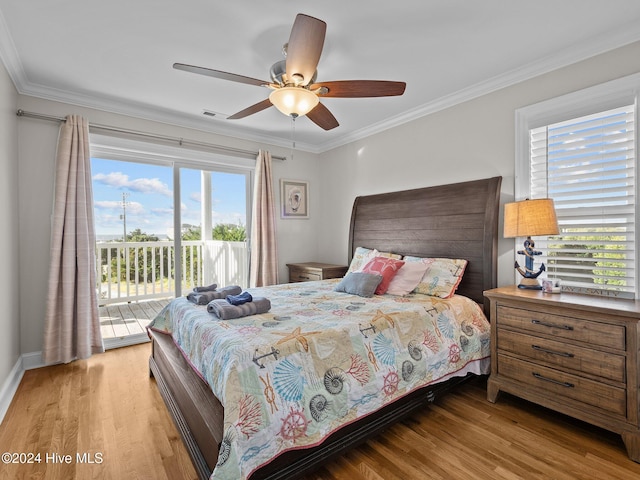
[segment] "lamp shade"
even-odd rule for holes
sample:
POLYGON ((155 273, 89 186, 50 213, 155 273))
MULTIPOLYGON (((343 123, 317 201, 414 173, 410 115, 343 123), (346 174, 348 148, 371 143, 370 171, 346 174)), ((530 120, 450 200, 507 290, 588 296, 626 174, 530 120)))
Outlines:
POLYGON ((505 204, 504 217, 504 238, 517 237, 523 237, 543 235, 554 235, 559 233, 559 231, 553 199, 547 198, 543 199, 526 200, 505 204))
POLYGON ((269 99, 274 106, 285 115, 300 116, 306 115, 310 111, 319 103, 319 99, 317 95, 307 89, 300 87, 283 87, 272 91, 269 96, 269 99))

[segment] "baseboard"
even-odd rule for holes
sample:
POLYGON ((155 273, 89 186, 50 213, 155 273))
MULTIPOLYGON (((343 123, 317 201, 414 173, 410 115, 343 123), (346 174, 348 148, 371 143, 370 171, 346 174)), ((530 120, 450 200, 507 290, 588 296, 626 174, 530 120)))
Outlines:
POLYGON ((8 377, 0 389, 0 422, 2 422, 19 386, 25 371, 28 370, 43 367, 42 356, 42 352, 34 352, 21 355, 11 371, 8 377))
POLYGON ((0 390, 0 424, 2 421, 6 413, 17 390, 24 373, 23 359, 21 355, 9 374, 8 378, 5 381, 0 390))
POLYGON ((42 360, 42 352, 33 352, 21 355, 23 368, 25 371, 28 370, 38 368, 45 366, 44 362, 42 360))

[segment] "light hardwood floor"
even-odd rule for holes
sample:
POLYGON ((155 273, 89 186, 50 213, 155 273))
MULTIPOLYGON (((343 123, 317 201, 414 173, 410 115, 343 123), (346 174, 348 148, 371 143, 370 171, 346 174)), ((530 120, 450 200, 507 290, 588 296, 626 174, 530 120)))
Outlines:
MULTIPOLYGON (((149 343, 107 351, 86 361, 27 371, 0 429, 0 452, 40 454, 40 463, 17 465, 0 464, 0 479, 44 479, 48 480, 91 479, 130 479, 179 480, 197 478, 189 458, 148 370, 149 343), (53 462, 54 454, 72 456, 70 464, 53 462), (83 457, 100 463, 80 463, 83 457)), ((331 462, 305 480, 522 479, 587 479, 636 480, 640 478, 640 465, 629 460, 618 436, 507 395, 502 395, 496 405, 486 401, 486 379, 477 379, 442 398, 419 414, 391 428, 375 439, 331 462)))

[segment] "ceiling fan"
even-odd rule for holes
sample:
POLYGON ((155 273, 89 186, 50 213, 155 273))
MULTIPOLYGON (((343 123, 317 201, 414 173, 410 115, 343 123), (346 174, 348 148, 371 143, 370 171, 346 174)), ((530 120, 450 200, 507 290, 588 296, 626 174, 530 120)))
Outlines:
POLYGON ((320 82, 316 84, 317 66, 323 48, 326 30, 326 22, 304 14, 298 14, 293 25, 288 42, 283 47, 285 59, 274 64, 270 69, 271 82, 222 71, 179 63, 172 65, 176 69, 230 81, 271 88, 272 90, 268 98, 228 117, 231 120, 240 119, 259 112, 274 105, 281 112, 294 118, 305 115, 316 124, 327 131, 339 125, 332 113, 319 101, 320 97, 351 98, 398 96, 403 94, 406 86, 405 82, 370 80, 351 80, 320 82))

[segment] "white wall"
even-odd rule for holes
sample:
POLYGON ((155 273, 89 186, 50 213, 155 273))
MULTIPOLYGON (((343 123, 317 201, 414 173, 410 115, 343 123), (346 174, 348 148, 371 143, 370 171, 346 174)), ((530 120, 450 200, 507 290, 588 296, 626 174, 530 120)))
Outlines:
POLYGON ((21 353, 19 340, 20 332, 18 285, 20 270, 18 260, 19 251, 18 230, 18 145, 17 120, 15 113, 18 95, 2 63, 0 61, 0 223, 2 230, 0 237, 0 252, 2 252, 2 268, 0 268, 0 304, 3 310, 0 319, 0 391, 7 380, 21 353))
MULTIPOLYGON (((59 125, 53 122, 24 117, 18 120, 19 144, 19 213, 20 217, 19 234, 21 249, 19 257, 21 275, 19 279, 20 291, 21 324, 20 353, 38 352, 42 349, 45 307, 44 299, 47 290, 49 255, 50 223, 55 154, 59 125)), ((24 96, 18 96, 18 109, 62 117, 69 114, 79 114, 85 116, 90 123, 99 124, 250 150, 267 149, 274 155, 288 157, 284 162, 274 160, 273 165, 274 188, 279 197, 279 179, 284 178, 310 181, 311 218, 307 220, 282 220, 277 217, 280 282, 288 282, 286 263, 313 260, 317 256, 318 242, 316 233, 320 218, 314 215, 320 203, 319 175, 320 165, 315 154, 296 152, 292 161, 289 149, 255 143, 194 130, 182 128, 86 108, 24 96)), ((15 107, 8 114, 11 120, 15 121, 15 107)), ((12 275, 11 280, 15 284, 18 280, 18 275, 12 275)), ((7 246, 6 252, 16 250, 7 246)), ((9 212, 15 212, 15 207, 10 207, 9 212)), ((17 296, 15 287, 12 295, 17 296)))
MULTIPOLYGON (((502 204, 512 200, 514 188, 514 112, 517 108, 640 71, 640 42, 432 114, 412 122, 319 155, 296 152, 293 161, 274 162, 274 187, 278 193, 280 177, 310 181, 310 220, 278 220, 280 279, 287 282, 286 263, 312 260, 345 263, 347 259, 348 226, 353 200, 358 195, 413 188, 501 175, 503 179, 502 204)), ((20 296, 20 353, 41 351, 45 303, 39 300, 47 287, 53 167, 58 126, 49 122, 25 118, 18 121, 19 180, 20 296)), ((84 108, 19 95, 18 107, 25 110, 61 116, 74 113, 84 115, 90 122, 255 150, 266 147, 275 155, 289 156, 290 152, 285 149, 84 108)), ((500 284, 513 283, 513 242, 502 239, 499 246, 500 251, 498 280, 500 284)), ((2 178, 11 187, 0 194, 11 197, 0 208, 7 225, 15 225, 15 183, 2 178)), ((17 296, 15 284, 17 265, 10 273, 3 271, 0 280, 9 283, 0 295, 9 301, 17 296)), ((15 130, 12 108, 13 95, 1 93, 1 102, 9 103, 0 119, 0 126, 15 130)), ((1 129, 9 140, 0 147, 0 156, 15 158, 14 136, 1 129)), ((15 356, 15 352, 0 360, 0 375, 15 356)), ((17 251, 17 242, 14 237, 6 247, 5 252, 17 251)), ((7 177, 15 179, 15 168, 3 164, 2 169, 9 169, 7 177)))
MULTIPOLYGON (((514 199, 515 153, 515 109, 588 87, 640 71, 640 42, 616 50, 457 105, 373 136, 321 154, 322 174, 322 215, 318 256, 328 261, 343 263, 347 261, 348 229, 352 203, 356 196, 492 177, 498 175, 503 176, 501 205, 514 199)), ((503 285, 515 283, 513 241, 502 239, 500 232, 498 284, 503 285)))

